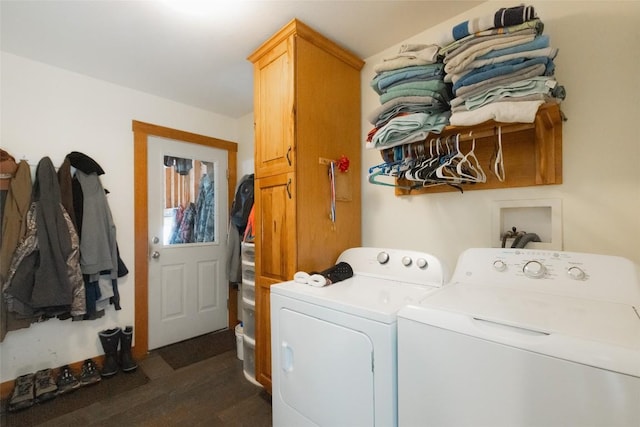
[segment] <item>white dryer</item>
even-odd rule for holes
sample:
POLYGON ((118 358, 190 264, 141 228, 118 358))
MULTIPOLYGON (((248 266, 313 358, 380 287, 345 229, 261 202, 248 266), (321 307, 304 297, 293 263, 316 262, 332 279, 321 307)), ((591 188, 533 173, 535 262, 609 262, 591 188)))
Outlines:
POLYGON ((640 426, 640 286, 635 265, 625 258, 577 253, 516 249, 470 249, 461 254, 450 284, 419 303, 405 307, 398 314, 399 426, 510 426, 600 426, 640 426))
POLYGON ((271 286, 272 402, 274 427, 291 426, 299 427, 310 426, 378 426, 391 427, 397 425, 397 340, 396 313, 402 306, 420 300, 447 282, 446 270, 438 259, 431 255, 415 251, 373 248, 353 248, 342 253, 337 262, 347 262, 355 272, 352 278, 323 287, 316 287, 291 281, 271 286))

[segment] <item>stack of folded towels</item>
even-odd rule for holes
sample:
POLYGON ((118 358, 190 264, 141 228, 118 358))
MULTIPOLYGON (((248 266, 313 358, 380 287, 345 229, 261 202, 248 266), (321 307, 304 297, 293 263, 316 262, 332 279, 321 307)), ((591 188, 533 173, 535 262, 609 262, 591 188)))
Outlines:
POLYGON ((375 76, 369 84, 380 97, 380 105, 366 117, 374 127, 368 134, 366 147, 390 152, 389 148, 426 140, 430 133, 439 134, 446 125, 471 126, 487 121, 532 123, 540 106, 547 102, 558 102, 566 97, 565 89, 554 78, 555 65, 554 61, 559 49, 550 46, 549 36, 543 34, 544 26, 531 5, 502 8, 487 16, 467 20, 457 25, 436 44, 421 44, 403 45, 397 54, 374 66, 375 76))
POLYGON ((450 84, 444 83, 444 65, 438 56, 439 46, 434 44, 402 45, 398 54, 385 59, 374 67, 376 74, 370 84, 380 97, 380 106, 370 113, 368 119, 374 127, 369 133, 366 146, 370 148, 383 149, 425 140, 429 132, 439 133, 449 122, 450 84))
POLYGON ((554 77, 555 66, 554 61, 559 49, 550 46, 549 37, 543 33, 544 24, 537 17, 533 7, 521 5, 516 7, 499 9, 495 14, 462 22, 453 28, 448 42, 438 53, 444 57, 445 82, 452 82, 453 97, 450 101, 452 114, 449 120, 451 125, 469 126, 493 119, 502 122, 532 123, 539 107, 542 103, 564 99, 565 95, 564 88, 558 84, 554 77))

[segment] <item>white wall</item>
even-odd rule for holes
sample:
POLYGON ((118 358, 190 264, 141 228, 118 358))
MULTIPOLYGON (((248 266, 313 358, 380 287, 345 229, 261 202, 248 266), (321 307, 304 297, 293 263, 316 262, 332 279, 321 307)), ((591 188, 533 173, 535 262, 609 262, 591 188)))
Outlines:
MULTIPOLYGON (((367 168, 382 162, 379 151, 363 149, 363 245, 368 246, 395 247, 427 251, 443 258, 453 268, 460 252, 469 247, 490 247, 495 238, 491 237, 491 213, 493 200, 561 199, 563 215, 564 250, 625 256, 640 264, 640 147, 636 125, 640 117, 640 63, 637 54, 640 43, 640 2, 593 1, 583 2, 561 1, 534 1, 526 3, 533 5, 545 25, 544 33, 549 35, 552 45, 559 48, 556 64, 556 79, 567 89, 567 98, 560 107, 568 119, 563 126, 563 185, 448 193, 395 197, 392 188, 373 185, 367 182, 367 168)), ((415 36, 404 42, 419 43, 433 43, 441 39, 441 34, 464 20, 493 13, 500 7, 514 6, 513 2, 500 1, 487 3, 415 36)), ((367 59, 362 75, 363 116, 362 123, 363 142, 372 126, 366 119, 367 114, 379 105, 378 97, 368 84, 374 76, 373 66, 397 51, 399 44, 367 59)))
POLYGON ((55 367, 103 354, 97 335, 99 331, 116 326, 132 325, 134 320, 134 273, 133 146, 132 119, 236 142, 239 121, 229 118, 25 59, 3 51, 1 69, 1 146, 16 157, 24 156, 35 165, 42 157, 49 156, 57 167, 69 151, 81 151, 96 160, 107 173, 101 177, 104 187, 110 190, 108 198, 116 226, 121 257, 129 269, 129 275, 119 281, 122 310, 118 311, 108 308, 104 317, 98 320, 74 322, 52 319, 23 330, 9 332, 0 346, 0 382, 11 380, 19 375, 48 367, 55 367))
POLYGON ((238 144, 238 179, 247 174, 251 174, 255 172, 254 159, 254 125, 253 112, 238 119, 238 127, 239 131, 237 140, 238 144))

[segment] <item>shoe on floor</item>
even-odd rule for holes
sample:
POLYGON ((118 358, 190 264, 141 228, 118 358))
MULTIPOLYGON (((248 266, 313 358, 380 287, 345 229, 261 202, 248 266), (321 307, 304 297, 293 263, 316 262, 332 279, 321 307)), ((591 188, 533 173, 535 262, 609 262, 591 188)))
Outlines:
POLYGON ((10 411, 16 411, 28 408, 32 406, 34 402, 34 373, 23 375, 16 378, 13 392, 9 402, 8 409, 10 411))
POLYGON ((39 403, 45 402, 52 399, 56 397, 57 387, 53 377, 53 373, 51 369, 44 369, 36 372, 35 377, 35 401, 39 403))
POLYGON ((60 368, 58 378, 56 383, 58 388, 57 393, 59 395, 68 393, 76 390, 81 386, 80 381, 76 378, 71 369, 68 365, 64 365, 64 366, 60 368))
POLYGON ((97 366, 92 359, 88 359, 83 362, 80 377, 80 385, 84 386, 97 383, 97 382, 101 381, 101 376, 97 366))

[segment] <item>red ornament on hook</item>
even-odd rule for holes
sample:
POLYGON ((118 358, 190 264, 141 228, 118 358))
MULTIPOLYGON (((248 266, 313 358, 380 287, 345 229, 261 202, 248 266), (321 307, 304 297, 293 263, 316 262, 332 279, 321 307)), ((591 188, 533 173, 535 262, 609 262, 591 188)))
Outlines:
POLYGON ((347 157, 343 155, 338 159, 337 164, 338 170, 341 172, 347 172, 349 168, 350 161, 349 161, 348 157, 347 157))

